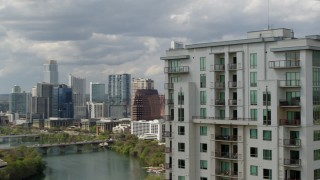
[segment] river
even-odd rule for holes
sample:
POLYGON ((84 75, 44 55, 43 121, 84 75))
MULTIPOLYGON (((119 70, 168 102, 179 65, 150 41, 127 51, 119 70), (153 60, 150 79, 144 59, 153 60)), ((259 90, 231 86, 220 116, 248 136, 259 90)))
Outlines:
POLYGON ((47 163, 47 167, 44 173, 45 177, 30 178, 30 180, 143 180, 147 175, 146 171, 142 167, 139 162, 138 159, 119 154, 115 152, 108 150, 97 152, 90 152, 78 154, 55 155, 43 157, 43 160, 47 163))

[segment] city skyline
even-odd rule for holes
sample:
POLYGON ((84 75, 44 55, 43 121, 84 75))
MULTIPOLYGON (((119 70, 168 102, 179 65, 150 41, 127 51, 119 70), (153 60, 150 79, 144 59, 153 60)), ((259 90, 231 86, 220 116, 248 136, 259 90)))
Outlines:
MULTIPOLYGON (((3 64, 0 68, 0 77, 1 81, 0 94, 9 94, 12 87, 18 85, 28 92, 37 83, 43 81, 42 70, 44 62, 52 59, 57 60, 59 65, 59 83, 67 83, 68 74, 70 73, 78 77, 86 78, 87 82, 99 82, 107 84, 108 75, 115 74, 129 73, 133 77, 150 78, 155 81, 155 88, 162 94, 164 81, 163 68, 163 62, 158 60, 170 46, 170 41, 175 40, 188 44, 204 42, 220 41, 246 38, 243 32, 268 28, 268 1, 249 0, 245 1, 230 0, 225 2, 213 0, 193 1, 161 1, 156 3, 152 1, 131 2, 95 1, 89 1, 71 0, 66 2, 56 1, 12 1, 1 2, 0 49, 0 57, 3 64)), ((294 30, 296 38, 312 34, 319 34, 320 25, 316 22, 319 17, 320 2, 315 0, 301 1, 270 1, 269 21, 272 28, 289 28, 294 30)))

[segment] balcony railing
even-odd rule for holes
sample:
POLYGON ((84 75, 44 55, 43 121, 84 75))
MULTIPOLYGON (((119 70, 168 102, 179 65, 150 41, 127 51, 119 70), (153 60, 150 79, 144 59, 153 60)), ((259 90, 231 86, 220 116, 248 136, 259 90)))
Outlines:
POLYGON ((189 66, 178 66, 176 67, 165 67, 164 70, 165 73, 188 73, 189 71, 189 66))
POLYGON ((223 64, 213 64, 215 65, 211 65, 211 71, 225 71, 225 65, 223 64))
POLYGON ((237 136, 231 135, 233 136, 227 135, 217 135, 215 138, 215 140, 222 141, 238 141, 240 138, 239 139, 240 135, 239 137, 237 136))
POLYGON ((165 121, 173 121, 174 119, 174 117, 170 115, 164 115, 163 118, 165 121))
POLYGON ((165 153, 171 153, 171 147, 165 147, 165 153))
POLYGON ((192 116, 192 119, 203 119, 218 120, 229 120, 244 121, 255 121, 257 120, 253 118, 249 118, 233 117, 215 117, 199 116, 192 116))
POLYGON ((217 169, 216 170, 216 176, 231 177, 238 177, 238 171, 225 170, 217 169))
POLYGON ((269 61, 269 68, 293 68, 300 67, 300 60, 282 60, 278 61, 269 61))
POLYGON ((223 99, 216 99, 215 101, 215 105, 218 106, 225 106, 225 100, 223 99))
POLYGON ((216 89, 224 89, 225 87, 225 83, 223 82, 215 82, 213 83, 212 81, 211 86, 211 88, 216 89))
POLYGON ((302 86, 300 84, 300 80, 280 80, 279 83, 279 87, 298 87, 302 86))
POLYGON ((228 69, 231 70, 237 70, 237 64, 231 63, 229 64, 228 65, 228 69))
POLYGON ((164 85, 164 89, 174 89, 174 84, 172 83, 165 83, 164 85))
POLYGON ((299 167, 301 164, 301 159, 284 159, 284 165, 288 166, 292 166, 299 167))
POLYGON ((291 120, 287 119, 280 119, 279 124, 285 126, 300 126, 301 124, 301 120, 299 119, 295 119, 291 120))
POLYGON ((237 81, 229 81, 228 83, 228 87, 231 88, 237 88, 237 81))
POLYGON ((238 159, 239 157, 238 153, 223 152, 215 152, 215 156, 216 158, 231 159, 238 159))
POLYGON ((172 132, 169 131, 165 131, 163 135, 163 137, 172 137, 172 132))
POLYGON ((237 106, 237 99, 229 99, 228 102, 229 106, 237 106))
POLYGON ((293 98, 290 100, 279 100, 279 106, 282 107, 300 107, 300 98, 293 98))
POLYGON ((285 146, 292 147, 300 147, 301 145, 301 139, 284 139, 283 142, 284 147, 285 146))
POLYGON ((174 104, 174 100, 172 99, 165 99, 165 104, 168 105, 173 105, 174 104))
POLYGON ((168 163, 165 163, 165 169, 171 169, 172 168, 172 164, 168 163))
POLYGON ((293 178, 289 177, 284 179, 285 180, 301 180, 301 178, 299 178, 291 177, 293 178))

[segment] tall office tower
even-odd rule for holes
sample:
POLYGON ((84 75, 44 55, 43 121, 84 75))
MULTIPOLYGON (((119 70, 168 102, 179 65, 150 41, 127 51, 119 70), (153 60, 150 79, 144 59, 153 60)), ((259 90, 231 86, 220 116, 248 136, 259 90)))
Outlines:
POLYGON ((133 108, 132 110, 134 101, 135 94, 138 89, 154 89, 154 81, 152 79, 136 78, 132 78, 131 85, 131 114, 132 116, 133 108))
POLYGON ((9 111, 12 113, 17 113, 20 115, 27 115, 30 111, 30 107, 31 95, 30 93, 22 92, 20 86, 14 86, 12 89, 12 91, 9 96, 9 111))
POLYGON ((69 74, 69 87, 73 88, 72 89, 72 99, 74 110, 74 119, 79 119, 86 118, 86 102, 85 98, 86 92, 86 80, 83 78, 79 78, 69 74))
POLYGON ((115 75, 109 75, 108 93, 109 99, 108 97, 109 103, 109 116, 113 118, 119 118, 128 117, 130 113, 130 93, 131 75, 129 74, 119 74, 115 75))
POLYGON ((32 114, 39 117, 40 118, 47 118, 51 117, 52 113, 51 111, 52 107, 52 98, 53 84, 43 83, 37 83, 36 90, 33 87, 33 93, 36 93, 36 96, 33 96, 31 102, 32 100, 32 105, 31 110, 32 114))
POLYGON ((45 83, 49 83, 52 84, 57 85, 59 84, 58 77, 58 65, 56 60, 50 60, 46 63, 45 63, 43 67, 45 68, 43 69, 44 75, 44 81, 45 83))
POLYGON ((99 103, 91 102, 87 102, 87 108, 88 114, 88 118, 102 118, 106 117, 106 110, 105 112, 106 108, 105 103, 99 103))
POLYGON ((209 180, 222 179, 243 179, 247 180, 268 179, 320 179, 320 173, 320 36, 316 35, 303 38, 294 38, 290 29, 272 29, 268 30, 249 32, 246 39, 187 45, 184 49, 174 49, 166 51, 166 56, 159 58, 165 61, 165 94, 169 100, 166 106, 166 165, 166 179, 205 179, 209 180))
POLYGON ((160 103, 160 99, 158 93, 158 91, 153 89, 137 89, 135 95, 133 99, 134 103, 132 105, 131 118, 136 121, 139 120, 152 120, 156 119, 161 118, 160 113, 161 108, 160 103))
POLYGON ((67 118, 73 118, 73 112, 72 93, 72 89, 67 86, 68 85, 62 84, 54 87, 53 87, 52 106, 52 117, 67 118))
POLYGON ((96 82, 90 82, 90 102, 94 102, 99 103, 105 102, 105 84, 96 82))

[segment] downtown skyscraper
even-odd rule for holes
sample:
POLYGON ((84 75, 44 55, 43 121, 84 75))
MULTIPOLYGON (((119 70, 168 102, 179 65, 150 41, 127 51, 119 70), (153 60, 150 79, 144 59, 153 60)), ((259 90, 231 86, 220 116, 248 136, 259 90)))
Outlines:
POLYGON ((47 61, 43 66, 43 70, 44 76, 43 82, 48 83, 55 85, 57 85, 59 84, 58 69, 58 65, 56 60, 51 60, 47 61))
POLYGON ((86 80, 83 78, 76 77, 70 74, 69 73, 68 79, 69 77, 69 87, 73 88, 72 89, 72 97, 74 112, 74 118, 77 119, 81 119, 86 117, 86 101, 85 97, 86 93, 86 80))

